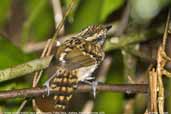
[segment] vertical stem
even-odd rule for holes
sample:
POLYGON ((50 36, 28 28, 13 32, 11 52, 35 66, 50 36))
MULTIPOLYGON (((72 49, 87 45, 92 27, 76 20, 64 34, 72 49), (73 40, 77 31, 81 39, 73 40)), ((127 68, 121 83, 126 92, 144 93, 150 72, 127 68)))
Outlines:
MULTIPOLYGON (((134 83, 134 80, 129 80, 129 78, 134 79, 135 79, 136 65, 136 59, 137 58, 133 57, 133 55, 129 53, 125 50, 122 50, 124 65, 124 75, 126 83, 134 83)), ((134 99, 128 99, 126 102, 124 109, 124 114, 132 114, 134 113, 135 101, 134 99)), ((135 50, 135 46, 137 45, 133 45, 129 46, 125 47, 127 48, 129 47, 129 50, 135 50)))

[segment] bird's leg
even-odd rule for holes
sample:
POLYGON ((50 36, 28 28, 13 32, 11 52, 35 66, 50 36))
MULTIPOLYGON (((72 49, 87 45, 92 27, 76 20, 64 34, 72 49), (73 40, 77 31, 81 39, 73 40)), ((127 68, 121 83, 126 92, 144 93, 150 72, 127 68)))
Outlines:
POLYGON ((87 77, 86 79, 81 81, 81 82, 91 85, 93 93, 94 99, 96 96, 96 90, 98 83, 98 81, 94 80, 96 78, 92 77, 87 77), (91 81, 92 80, 94 81, 91 81))
POLYGON ((48 97, 50 94, 50 88, 49 84, 50 86, 50 82, 56 75, 57 77, 57 72, 55 73, 43 84, 47 89, 48 93, 47 94, 48 97))
POLYGON ((94 99, 96 96, 96 91, 98 83, 99 82, 95 80, 95 81, 92 82, 92 87, 94 99))

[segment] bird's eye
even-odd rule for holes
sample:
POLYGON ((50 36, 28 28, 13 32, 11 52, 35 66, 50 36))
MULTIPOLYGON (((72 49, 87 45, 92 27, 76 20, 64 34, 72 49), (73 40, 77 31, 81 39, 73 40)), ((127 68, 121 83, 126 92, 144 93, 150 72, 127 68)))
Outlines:
POLYGON ((97 39, 97 41, 101 41, 103 38, 103 36, 101 34, 97 39))

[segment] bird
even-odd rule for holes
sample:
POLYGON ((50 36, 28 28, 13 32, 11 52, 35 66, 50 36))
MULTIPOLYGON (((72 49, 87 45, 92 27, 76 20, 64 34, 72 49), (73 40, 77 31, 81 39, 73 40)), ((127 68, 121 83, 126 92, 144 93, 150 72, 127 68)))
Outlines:
POLYGON ((74 91, 77 87, 78 82, 83 81, 81 82, 86 82, 91 83, 91 82, 95 77, 92 76, 92 74, 98 67, 102 62, 104 60, 105 54, 104 49, 103 51, 103 46, 106 39, 108 30, 113 26, 110 25, 91 25, 82 30, 77 34, 69 39, 63 42, 57 49, 57 50, 55 54, 56 68, 56 72, 44 84, 47 88, 49 90, 49 89, 53 89, 58 91, 57 93, 53 95, 49 95, 49 92, 47 96, 40 97, 36 99, 36 102, 37 106, 41 111, 46 112, 57 112, 66 110, 68 104, 71 98, 74 91))

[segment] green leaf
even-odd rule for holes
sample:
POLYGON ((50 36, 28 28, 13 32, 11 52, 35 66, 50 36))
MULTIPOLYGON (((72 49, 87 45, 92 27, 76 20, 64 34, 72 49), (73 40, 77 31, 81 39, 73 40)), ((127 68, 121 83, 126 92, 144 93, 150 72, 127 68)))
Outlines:
POLYGON ((99 23, 99 15, 100 17, 99 9, 101 8, 101 4, 103 4, 98 0, 83 0, 79 2, 81 3, 80 4, 77 9, 75 13, 76 13, 74 19, 74 21, 70 27, 69 25, 69 32, 77 32, 81 29, 87 26, 92 24, 99 23))
POLYGON ((50 36, 48 36, 52 30, 54 26, 53 10, 52 9, 51 5, 50 5, 48 0, 38 1, 40 0, 27 0, 26 3, 26 14, 28 15, 26 21, 25 20, 25 25, 23 29, 23 42, 27 42, 29 36, 27 35, 31 33, 31 37, 36 41, 40 41, 48 38, 50 36))
POLYGON ((80 29, 84 28, 89 25, 96 24, 98 24, 104 22, 108 15, 117 9, 122 5, 123 1, 124 0, 84 0, 80 1, 80 4, 79 4, 74 16, 74 22, 69 26, 69 30, 67 31, 72 32, 76 32, 80 31, 80 29))
MULTIPOLYGON (((27 61, 31 60, 35 58, 35 55, 31 54, 26 54, 24 53, 18 48, 5 38, 1 37, 0 38, 0 50, 1 48, 0 55, 0 69, 2 69, 14 66, 18 64, 21 64, 27 61)), ((8 89, 13 88, 20 88, 25 87, 29 85, 28 83, 23 83, 23 81, 26 81, 26 77, 23 77, 23 78, 11 80, 7 81, 3 83, 0 83, 1 87, 0 85, 0 90, 8 89), (15 84, 16 82, 17 84, 17 85, 15 84)))
POLYGON ((121 6, 122 5, 124 1, 122 0, 106 0, 102 2, 104 3, 103 4, 101 10, 101 14, 100 19, 101 21, 105 21, 106 17, 121 6))
MULTIPOLYGON (((6 38, 0 37, 0 69, 3 69, 9 67, 26 62, 27 61, 31 60, 35 58, 35 55, 31 54, 26 54, 24 53, 18 48, 14 45, 8 40, 6 38)), ((23 78, 19 78, 3 82, 4 83, 0 83, 0 90, 9 90, 23 88, 29 87, 31 83, 29 83, 29 81, 30 77, 21 77, 23 78)), ((15 111, 17 110, 20 103, 21 99, 12 99, 10 100, 0 100, 0 109, 1 107, 3 111, 15 111)))
POLYGON ((20 49, 15 46, 9 41, 6 38, 0 37, 0 51, 1 49, 0 54, 0 69, 1 69, 9 67, 25 62, 30 60, 34 58, 34 55, 30 54, 24 54, 20 49))

